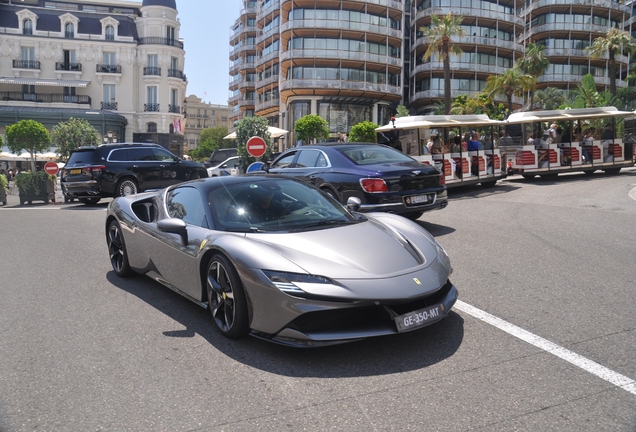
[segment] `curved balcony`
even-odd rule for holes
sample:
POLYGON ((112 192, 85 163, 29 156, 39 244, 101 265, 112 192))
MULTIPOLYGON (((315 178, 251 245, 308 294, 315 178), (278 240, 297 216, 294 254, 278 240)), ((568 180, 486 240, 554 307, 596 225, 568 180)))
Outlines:
POLYGON ((396 58, 385 55, 381 55, 365 53, 354 51, 322 50, 318 49, 295 49, 282 52, 278 55, 281 63, 288 60, 303 58, 322 58, 327 59, 350 60, 379 63, 379 64, 402 67, 403 63, 402 58, 396 58))
POLYGON ((280 9, 280 1, 278 0, 274 0, 269 3, 266 7, 260 9, 259 16, 263 16, 268 15, 280 9))
MULTIPOLYGON (((438 90, 428 90, 416 92, 412 94, 410 99, 412 105, 420 105, 433 102, 435 100, 444 100, 444 92, 443 88, 438 90)), ((479 91, 451 90, 451 98, 456 98, 457 96, 464 95, 471 96, 476 94, 480 94, 483 92, 479 91)), ((524 99, 520 97, 513 96, 512 103, 519 106, 523 105, 524 99)), ((499 102, 507 103, 505 97, 498 96, 494 99, 499 102)))
POLYGON ((257 90, 268 86, 273 84, 277 84, 278 85, 279 80, 279 76, 277 73, 276 75, 272 75, 269 77, 265 79, 259 80, 256 82, 256 88, 257 90))
POLYGON ((239 111, 235 111, 237 112, 232 112, 228 114, 228 120, 233 121, 238 119, 242 113, 239 111))
POLYGON ((525 26, 525 19, 513 14, 506 14, 484 9, 464 7, 457 8, 443 7, 433 7, 420 10, 416 13, 414 22, 416 23, 421 19, 430 17, 434 15, 445 15, 452 11, 455 15, 460 15, 464 17, 471 17, 482 18, 505 22, 521 27, 525 26))
POLYGON ((230 52, 230 59, 236 58, 237 57, 242 53, 250 51, 252 52, 256 52, 256 45, 254 44, 243 44, 233 48, 230 52))
POLYGON ((327 20, 317 19, 298 19, 281 24, 280 29, 281 34, 292 30, 305 29, 316 30, 316 34, 320 34, 320 29, 326 29, 351 30, 376 34, 387 37, 395 38, 401 40, 403 36, 402 30, 394 29, 385 26, 371 25, 365 23, 346 21, 327 20))
POLYGON ((242 108, 249 107, 254 107, 255 103, 255 100, 251 99, 252 100, 247 100, 243 99, 238 101, 238 106, 242 108))
POLYGON ((241 99, 242 95, 238 94, 240 95, 233 96, 228 99, 228 104, 233 106, 234 102, 238 102, 241 99))
POLYGON ((300 89, 310 89, 321 90, 325 89, 334 90, 356 90, 361 93, 372 92, 392 95, 401 96, 402 90, 401 86, 395 86, 387 84, 382 84, 357 81, 331 80, 317 79, 289 79, 281 82, 279 86, 280 92, 287 90, 300 89))
POLYGON ((526 34, 527 39, 532 38, 543 33, 547 33, 556 31, 571 32, 593 33, 604 34, 608 32, 608 27, 604 26, 578 23, 549 23, 540 25, 530 28, 526 34))
MULTIPOLYGON (((570 83, 577 84, 582 81, 585 75, 561 74, 544 74, 538 78, 537 83, 570 83)), ((610 80, 608 77, 604 77, 594 76, 594 79, 597 86, 610 86, 610 80)), ((617 79, 616 84, 617 87, 627 87, 627 82, 623 80, 617 79)))
POLYGON ((240 14, 241 16, 246 15, 255 15, 258 11, 258 2, 254 1, 250 1, 245 7, 241 9, 240 14))
POLYGON ((231 81, 229 85, 229 90, 232 91, 236 90, 241 82, 242 82, 242 79, 236 79, 232 81, 231 81))
POLYGON ((150 66, 148 67, 144 67, 143 70, 143 75, 146 76, 161 76, 161 67, 150 66))
POLYGON ((276 26, 263 33, 256 38, 256 43, 258 48, 261 49, 263 48, 263 43, 268 41, 270 40, 274 40, 274 38, 279 38, 279 31, 280 27, 276 26))
MULTIPOLYGON (((456 62, 451 61, 450 63, 451 73, 460 71, 463 72, 479 73, 487 75, 496 75, 503 74, 509 67, 498 66, 478 64, 466 62, 456 62)), ((415 66, 410 76, 415 76, 420 73, 429 73, 433 71, 439 72, 443 72, 443 62, 429 62, 415 66)))
POLYGON ((273 111, 270 109, 274 108, 278 109, 280 105, 280 100, 279 98, 275 98, 267 101, 256 103, 255 108, 255 112, 260 112, 266 110, 273 111))
POLYGON ((239 61, 230 66, 229 73, 230 75, 234 75, 244 68, 245 63, 243 61, 239 61))
POLYGON ((598 9, 604 8, 622 12, 624 13, 631 14, 631 7, 609 0, 534 0, 529 7, 521 9, 524 14, 532 13, 542 8, 547 8, 560 5, 576 8, 578 6, 583 6, 587 8, 593 5, 595 9, 600 8, 598 9))
MULTIPOLYGON (((521 53, 525 51, 523 44, 512 41, 508 41, 496 38, 480 36, 463 36, 461 37, 454 37, 453 41, 460 44, 469 45, 486 46, 500 48, 504 48, 521 53)), ((428 44, 425 38, 421 37, 412 43, 411 52, 415 52, 419 49, 426 48, 428 44)))
MULTIPOLYGON (((551 57, 575 57, 590 58, 592 61, 597 60, 608 60, 610 55, 606 54, 596 57, 592 57, 586 50, 574 49, 568 49, 564 48, 562 49, 545 49, 544 52, 546 56, 551 57)), ((616 55, 615 59, 617 63, 628 64, 628 57, 623 55, 616 55)))
POLYGON ((264 65, 275 60, 279 60, 279 51, 274 51, 262 57, 257 58, 256 63, 256 67, 259 67, 264 65))
MULTIPOLYGON (((398 0, 347 0, 347 2, 352 3, 359 3, 363 5, 371 4, 385 7, 396 10, 401 12, 403 7, 403 3, 398 0)), ((280 4, 283 9, 287 10, 291 9, 290 8, 289 4, 293 3, 293 0, 281 0, 280 4)))
POLYGON ((158 45, 171 46, 181 49, 185 48, 183 42, 169 38, 157 37, 143 37, 138 40, 138 45, 146 45, 151 44, 158 45))
POLYGON ((239 89, 245 90, 243 89, 253 90, 255 89, 255 85, 256 83, 252 81, 241 81, 239 84, 239 89))

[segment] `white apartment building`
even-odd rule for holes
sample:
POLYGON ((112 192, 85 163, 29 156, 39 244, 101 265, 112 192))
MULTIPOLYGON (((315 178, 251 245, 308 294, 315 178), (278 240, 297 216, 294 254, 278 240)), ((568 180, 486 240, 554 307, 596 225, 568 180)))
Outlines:
POLYGON ((37 0, 0 0, 0 135, 5 135, 5 127, 22 119, 33 119, 41 122, 50 130, 58 123, 72 117, 87 119, 100 133, 103 142, 123 141, 152 142, 160 144, 179 155, 183 154, 183 136, 184 122, 183 103, 186 93, 187 79, 184 73, 185 52, 179 36, 180 26, 175 0, 67 0, 59 1, 37 0))

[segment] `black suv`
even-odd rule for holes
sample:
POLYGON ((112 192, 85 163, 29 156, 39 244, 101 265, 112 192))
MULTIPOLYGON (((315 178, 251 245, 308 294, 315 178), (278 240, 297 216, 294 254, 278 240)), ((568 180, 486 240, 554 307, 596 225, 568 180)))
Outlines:
POLYGON ((158 144, 134 143, 119 143, 117 144, 106 144, 95 147, 83 147, 73 150, 67 163, 61 171, 61 186, 66 202, 76 199, 87 204, 95 204, 103 197, 115 197, 133 194, 150 189, 160 189, 179 182, 208 177, 206 168, 200 163, 182 160, 158 144))

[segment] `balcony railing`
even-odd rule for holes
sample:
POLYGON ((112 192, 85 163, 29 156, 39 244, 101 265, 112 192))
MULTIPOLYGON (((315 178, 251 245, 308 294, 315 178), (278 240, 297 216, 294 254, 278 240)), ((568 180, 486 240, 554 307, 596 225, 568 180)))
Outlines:
POLYGON ((118 108, 118 103, 116 102, 101 102, 101 109, 104 110, 117 110, 118 108))
POLYGON ((27 93, 19 92, 0 92, 0 98, 4 101, 28 101, 42 103, 64 103, 91 104, 91 96, 81 95, 70 96, 57 93, 57 94, 27 93))
POLYGON ((39 61, 27 60, 13 60, 13 68, 28 69, 40 69, 40 63, 39 61))
POLYGON ((144 104, 144 111, 147 112, 159 112, 160 108, 159 104, 155 103, 149 103, 151 104, 146 103, 148 104, 144 104))
POLYGON ((65 34, 65 38, 74 38, 74 32, 70 31, 66 31, 65 34))
POLYGON ((121 73, 121 65, 111 65, 97 64, 96 67, 96 72, 99 73, 121 73))
POLYGON ((143 70, 143 75, 154 75, 161 76, 161 68, 159 67, 144 67, 143 70))
POLYGON ((82 71, 82 64, 80 63, 70 63, 56 62, 55 67, 56 71, 82 71))
POLYGON ((181 49, 185 48, 183 42, 176 40, 168 38, 158 37, 144 37, 139 39, 139 44, 142 45, 150 44, 159 45, 164 45, 176 47, 181 49))
POLYGON ((175 113, 179 114, 181 113, 180 106, 172 104, 169 104, 169 106, 168 111, 171 113, 175 113))
POLYGON ((174 69, 170 68, 169 70, 168 68, 168 77, 173 77, 181 79, 185 81, 186 79, 186 77, 182 70, 174 69))

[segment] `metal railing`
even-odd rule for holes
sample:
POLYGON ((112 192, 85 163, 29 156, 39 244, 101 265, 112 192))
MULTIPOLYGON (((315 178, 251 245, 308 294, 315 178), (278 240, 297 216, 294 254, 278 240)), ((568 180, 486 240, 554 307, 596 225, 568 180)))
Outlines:
POLYGON ((40 61, 26 60, 13 60, 13 68, 28 69, 40 69, 40 61))
POLYGON ((55 69, 58 71, 82 71, 82 64, 80 63, 70 63, 56 62, 55 65, 55 69))
POLYGON ((147 112, 159 112, 160 110, 160 105, 156 103, 152 103, 150 104, 146 103, 145 105, 144 103, 144 111, 147 112))
POLYGON ((118 103, 116 102, 101 102, 101 109, 104 110, 117 110, 118 108, 118 103))
POLYGON ((97 64, 96 67, 96 72, 99 73, 121 73, 121 65, 111 65, 97 64))
POLYGON ((172 77, 179 78, 185 81, 186 79, 186 77, 182 70, 174 69, 170 68, 169 70, 168 68, 168 77, 172 77))
POLYGON ((161 68, 159 67, 144 67, 143 70, 143 75, 154 75, 161 76, 161 68))
POLYGON ((169 38, 157 37, 144 37, 139 39, 139 45, 153 44, 156 45, 164 45, 176 47, 181 49, 185 48, 183 42, 169 38))
POLYGON ((169 106, 168 111, 171 113, 175 113, 179 114, 181 113, 180 106, 172 104, 169 104, 169 106))
POLYGON ((69 103, 86 104, 91 105, 91 100, 90 96, 82 95, 76 95, 72 96, 60 94, 27 93, 19 92, 0 92, 0 99, 4 101, 27 101, 41 103, 69 103))

